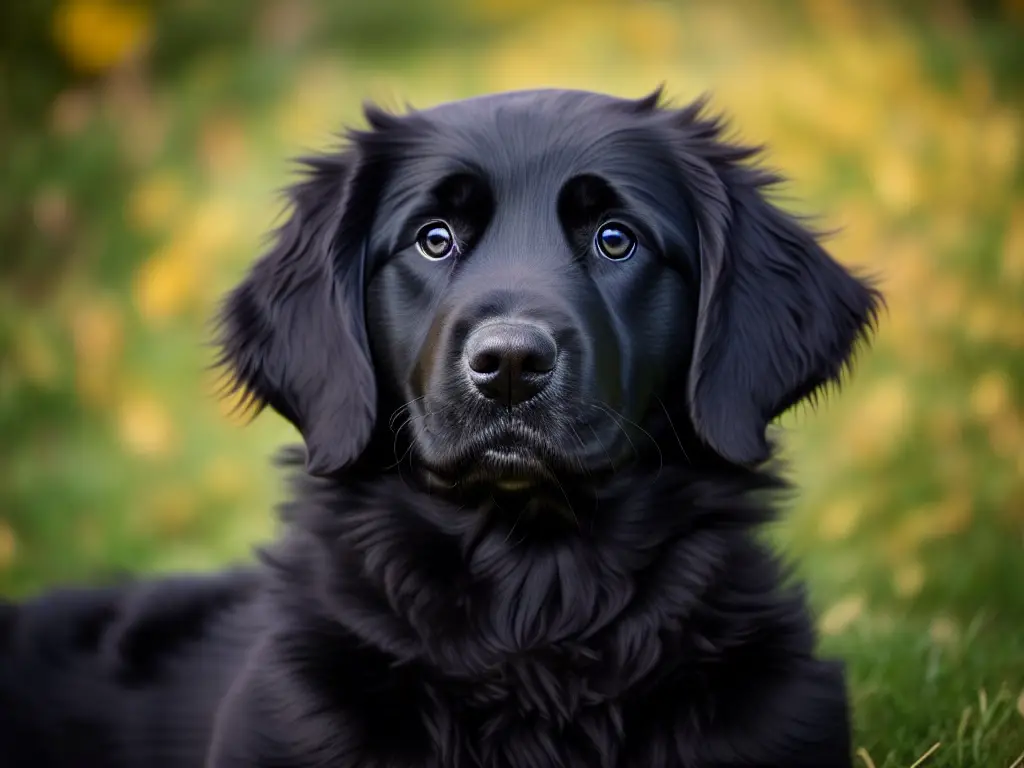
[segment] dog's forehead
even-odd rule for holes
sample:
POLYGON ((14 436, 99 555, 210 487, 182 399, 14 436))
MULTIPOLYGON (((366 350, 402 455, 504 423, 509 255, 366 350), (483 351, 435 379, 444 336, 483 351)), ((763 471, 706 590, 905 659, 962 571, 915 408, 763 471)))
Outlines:
POLYGON ((533 182, 545 177, 553 181, 578 173, 620 170, 625 161, 642 162, 650 156, 641 150, 649 144, 648 122, 636 110, 636 102, 593 92, 547 89, 501 93, 442 104, 419 113, 434 128, 424 137, 433 156, 467 164, 482 170, 493 180, 513 182, 527 177, 533 182))
POLYGON ((557 200, 567 181, 589 174, 602 178, 625 200, 627 207, 649 219, 658 215, 675 215, 679 210, 678 175, 659 110, 653 97, 636 101, 583 91, 545 90, 501 93, 448 103, 400 117, 383 118, 377 126, 391 171, 379 198, 373 242, 393 251, 416 218, 431 210, 433 192, 445 179, 462 174, 481 177, 495 197, 497 218, 521 221, 525 210, 536 226, 545 220, 555 232, 561 232, 557 219, 557 200))

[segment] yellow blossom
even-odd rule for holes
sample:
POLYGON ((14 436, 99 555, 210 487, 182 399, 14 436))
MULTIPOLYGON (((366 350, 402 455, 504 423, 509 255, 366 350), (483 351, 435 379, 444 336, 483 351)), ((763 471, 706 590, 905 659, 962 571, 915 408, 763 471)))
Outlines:
POLYGON ((921 184, 918 170, 904 149, 882 152, 874 161, 872 175, 878 197, 892 213, 899 215, 907 213, 919 202, 921 194, 921 184))
POLYGON ((862 402, 853 406, 849 417, 850 421, 846 435, 851 449, 861 459, 877 459, 887 455, 889 450, 901 441, 909 424, 910 410, 910 400, 905 380, 892 376, 877 383, 862 402))
POLYGON ((143 45, 148 35, 150 22, 148 13, 140 4, 111 0, 65 0, 57 7, 53 20, 53 32, 58 47, 73 68, 86 74, 102 73, 122 62, 143 45))
POLYGON ((176 440, 176 431, 170 415, 164 405, 154 396, 143 393, 134 393, 127 396, 121 404, 118 416, 120 439, 128 450, 136 455, 155 458, 167 455, 176 440))
POLYGON ((74 348, 76 390, 84 402, 94 405, 104 404, 110 400, 115 384, 114 374, 123 347, 123 324, 119 307, 110 299, 98 298, 82 303, 73 310, 69 318, 74 348))
POLYGON ((919 562, 911 560, 903 563, 898 566, 893 576, 893 585, 898 595, 904 598, 912 598, 919 593, 925 582, 925 572, 923 567, 919 562))
POLYGON ((839 601, 829 608, 820 619, 819 624, 821 631, 824 635, 837 635, 844 631, 863 614, 866 603, 864 596, 860 594, 853 594, 839 601))
POLYGON ((978 418, 984 421, 989 421, 1003 415, 1010 405, 1010 383, 1007 374, 1002 371, 994 370, 985 373, 976 380, 972 389, 970 397, 970 403, 973 414, 978 418))
POLYGON ((858 501, 849 497, 844 497, 824 509, 821 515, 820 534, 822 539, 826 541, 835 541, 847 538, 854 530, 861 515, 863 505, 858 501))
POLYGON ((194 271, 187 262, 170 258, 166 254, 162 254, 143 265, 137 276, 135 284, 135 303, 142 317, 148 321, 158 323, 178 314, 195 292, 198 282, 194 271))

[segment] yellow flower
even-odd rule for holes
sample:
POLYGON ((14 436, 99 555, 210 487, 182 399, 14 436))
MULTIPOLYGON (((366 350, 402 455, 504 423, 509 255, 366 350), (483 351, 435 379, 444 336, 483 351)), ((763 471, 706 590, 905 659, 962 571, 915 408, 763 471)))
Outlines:
POLYGON ((1000 182, 997 186, 1001 186, 1017 166, 1021 122, 1014 113, 1004 109, 993 113, 982 122, 979 137, 980 147, 991 171, 996 174, 994 181, 1000 182))
POLYGON ((73 68, 85 74, 98 74, 106 71, 125 60, 145 43, 149 31, 150 21, 148 12, 140 4, 110 0, 66 0, 58 6, 53 19, 53 32, 57 46, 73 68))
POLYGON ((921 185, 918 170, 914 165, 911 158, 907 156, 906 151, 888 151, 881 154, 874 160, 873 177, 876 192, 881 202, 893 213, 899 215, 909 212, 921 199, 921 185))
POLYGON ((206 262, 209 258, 221 255, 238 235, 241 229, 241 217, 235 203, 230 199, 220 196, 210 196, 200 202, 186 227, 190 234, 188 244, 183 254, 195 262, 206 262))
POLYGON ((123 325, 119 307, 114 302, 103 299, 94 299, 74 309, 69 317, 74 349, 76 388, 83 401, 93 405, 108 403, 114 388, 114 371, 123 347, 123 325))
POLYGON ((970 397, 970 403, 973 414, 979 419, 987 422, 1005 415, 1010 405, 1010 388, 1009 379, 1005 372, 992 370, 984 374, 977 379, 972 389, 970 397))
POLYGON ((176 438, 174 426, 170 416, 162 403, 154 397, 148 394, 136 393, 126 398, 121 405, 119 416, 119 431, 121 440, 128 450, 139 456, 158 457, 166 455, 170 450, 176 438))
POLYGON ((142 317, 150 323, 159 324, 181 313, 195 297, 199 284, 199 276, 191 252, 190 233, 170 243, 141 266, 136 274, 133 287, 135 304, 142 317))
POLYGON ((919 593, 925 582, 925 572, 923 566, 915 561, 910 561, 900 565, 896 570, 893 576, 893 585, 898 595, 904 598, 912 598, 919 593))
POLYGON ((826 635, 838 635, 846 629, 862 615, 866 602, 864 596, 859 594, 855 594, 842 599, 825 612, 821 618, 819 624, 822 633, 826 635))
POLYGON ((855 456, 863 460, 883 458, 903 437, 910 421, 910 401, 906 383, 901 378, 893 376, 878 382, 862 403, 852 405, 849 417, 848 439, 855 456))
POLYGON ((862 504, 858 501, 848 497, 844 497, 824 510, 821 519, 819 531, 822 539, 826 541, 835 541, 847 538, 854 530, 861 516, 862 504))

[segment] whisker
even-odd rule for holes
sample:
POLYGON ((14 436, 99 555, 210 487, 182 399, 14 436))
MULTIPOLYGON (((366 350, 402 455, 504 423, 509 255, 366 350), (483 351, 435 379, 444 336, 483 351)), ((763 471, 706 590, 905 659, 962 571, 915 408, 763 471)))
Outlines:
POLYGON ((613 421, 623 434, 627 441, 630 445, 635 457, 639 459, 640 454, 635 444, 625 428, 618 419, 618 414, 608 407, 598 402, 588 403, 591 407, 600 410, 607 415, 612 417, 613 421))
MULTIPOLYGON (((651 434, 638 424, 606 404, 595 401, 593 404, 597 407, 602 409, 614 418, 618 417, 635 428, 648 438, 657 451, 659 459, 659 466, 653 481, 651 482, 656 482, 660 476, 661 472, 664 467, 664 456, 660 446, 651 434)), ((635 454, 639 459, 639 454, 634 443, 629 436, 627 430, 619 424, 620 428, 633 448, 635 454)))
POLYGON ((414 416, 410 415, 405 421, 394 430, 393 453, 396 459, 395 463, 385 468, 385 470, 390 470, 395 468, 399 468, 404 459, 411 454, 413 447, 413 442, 411 439, 408 445, 401 457, 398 456, 397 447, 402 430, 417 420, 425 419, 431 416, 439 414, 444 412, 445 408, 441 408, 436 411, 425 412, 419 416, 414 416))
POLYGON ((569 497, 562 484, 556 477, 551 477, 562 494, 572 515, 578 531, 581 530, 580 521, 570 500, 569 497))
POLYGON ((399 417, 402 411, 410 408, 415 403, 425 398, 425 395, 418 397, 411 400, 398 407, 391 415, 388 422, 389 428, 393 430, 395 422, 399 417))
MULTIPOLYGON (((581 448, 586 449, 586 445, 571 422, 567 424, 567 425, 577 440, 581 448)), ((575 462, 581 471, 589 477, 593 474, 589 470, 584 463, 582 457, 577 457, 576 462, 575 462)))
POLYGON ((659 396, 655 395, 655 396, 665 415, 671 430, 676 440, 679 447, 687 461, 690 462, 690 459, 685 449, 668 410, 664 403, 659 396))

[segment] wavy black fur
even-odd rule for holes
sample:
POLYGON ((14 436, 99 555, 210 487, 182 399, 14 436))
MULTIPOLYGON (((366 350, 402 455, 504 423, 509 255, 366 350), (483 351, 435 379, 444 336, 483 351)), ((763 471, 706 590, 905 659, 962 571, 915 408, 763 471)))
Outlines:
POLYGON ((872 326, 880 295, 831 259, 803 223, 772 205, 763 194, 778 178, 749 165, 756 151, 723 141, 721 121, 703 116, 703 101, 676 111, 660 104, 660 93, 634 101, 568 90, 493 95, 399 116, 368 109, 369 130, 350 132, 345 148, 307 161, 308 174, 290 190, 294 209, 269 250, 225 301, 218 339, 231 390, 254 411, 268 405, 300 429, 305 447, 284 454, 293 483, 280 539, 262 550, 258 564, 226 573, 52 591, 20 604, 0 604, 0 767, 73 768, 848 768, 851 764, 847 693, 841 664, 816 658, 813 624, 803 595, 759 536, 786 486, 767 464, 774 450, 765 430, 779 413, 835 385, 872 326), (466 334, 509 307, 557 335, 560 365, 537 397, 505 408, 480 396, 461 367, 466 334), (456 223, 465 258, 438 267, 412 248, 416 227, 439 210, 456 223), (643 233, 629 264, 611 266, 591 251, 593 228, 611 212, 643 233), (526 489, 509 490, 506 464, 486 464, 489 444, 551 466, 526 489))

